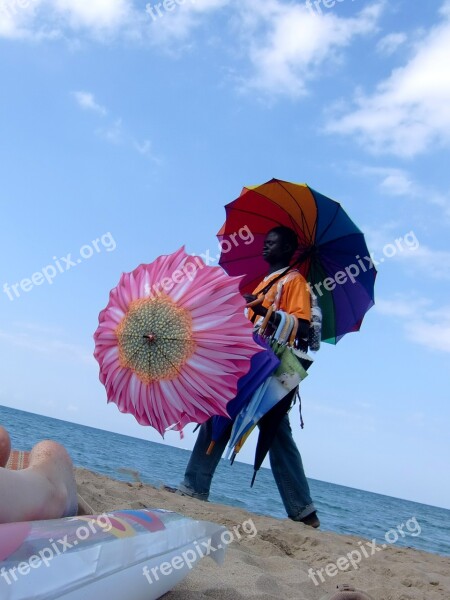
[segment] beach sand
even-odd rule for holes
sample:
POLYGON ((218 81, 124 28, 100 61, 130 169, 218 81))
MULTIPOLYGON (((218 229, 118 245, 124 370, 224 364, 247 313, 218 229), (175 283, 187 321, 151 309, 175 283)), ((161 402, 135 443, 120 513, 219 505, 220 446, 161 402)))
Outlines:
MULTIPOLYGON (((195 519, 208 520, 224 525, 229 531, 251 519, 257 531, 256 535, 248 536, 240 529, 241 539, 233 541, 228 547, 224 565, 220 567, 207 557, 193 569, 185 580, 165 596, 163 600, 240 600, 248 598, 255 600, 320 600, 329 593, 335 591, 338 584, 347 583, 373 596, 374 600, 450 600, 450 559, 412 549, 390 546, 371 555, 372 549, 366 544, 368 557, 361 560, 356 571, 353 567, 330 578, 323 570, 324 583, 316 574, 317 586, 307 575, 309 569, 322 569, 360 547, 361 538, 314 530, 300 523, 255 515, 237 508, 194 500, 137 482, 121 482, 77 468, 78 491, 95 513, 120 509, 162 508, 180 513, 195 519)), ((256 531, 248 525, 246 530, 252 534, 256 531)))

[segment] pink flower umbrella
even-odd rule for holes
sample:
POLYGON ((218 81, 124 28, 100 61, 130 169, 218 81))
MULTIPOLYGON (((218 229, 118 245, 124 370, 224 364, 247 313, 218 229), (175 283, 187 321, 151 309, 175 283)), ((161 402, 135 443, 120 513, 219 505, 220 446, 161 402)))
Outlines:
POLYGON ((236 396, 238 379, 249 371, 251 357, 262 349, 253 340, 252 325, 244 315, 245 302, 239 292, 240 277, 230 277, 219 267, 209 267, 198 257, 188 255, 182 248, 172 255, 162 256, 149 265, 141 265, 130 273, 122 274, 118 286, 111 291, 108 306, 99 314, 99 325, 94 335, 96 345, 94 355, 100 366, 100 380, 106 386, 108 402, 115 402, 121 412, 133 414, 140 424, 152 426, 162 434, 169 428, 180 430, 189 422, 203 423, 212 415, 228 416, 225 405, 236 396))

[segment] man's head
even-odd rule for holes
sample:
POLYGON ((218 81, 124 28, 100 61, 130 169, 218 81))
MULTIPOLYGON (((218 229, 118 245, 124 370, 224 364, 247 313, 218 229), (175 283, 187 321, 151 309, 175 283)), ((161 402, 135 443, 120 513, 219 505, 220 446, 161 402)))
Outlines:
POLYGON ((264 241, 263 252, 263 257, 270 265, 277 264, 289 265, 298 247, 298 239, 294 230, 284 226, 279 226, 272 229, 268 232, 264 241))

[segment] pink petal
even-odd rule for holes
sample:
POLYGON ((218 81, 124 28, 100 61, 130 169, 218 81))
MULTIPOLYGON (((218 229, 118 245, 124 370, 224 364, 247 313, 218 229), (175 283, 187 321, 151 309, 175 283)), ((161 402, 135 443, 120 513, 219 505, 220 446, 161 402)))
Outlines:
POLYGON ((108 400, 116 403, 121 411, 134 413, 139 423, 154 426, 161 434, 169 427, 179 429, 192 420, 202 422, 215 413, 226 415, 226 403, 235 396, 239 378, 249 370, 251 356, 262 349, 252 340, 252 326, 243 313, 244 302, 239 292, 239 278, 228 277, 220 267, 207 267, 204 263, 189 255, 182 248, 171 255, 161 256, 149 265, 141 265, 131 273, 122 274, 118 285, 110 293, 108 306, 99 314, 99 325, 94 335, 96 344, 94 354, 100 365, 100 378, 106 387, 108 400), (180 375, 174 379, 144 384, 132 370, 121 368, 116 330, 129 309, 130 302, 137 299, 161 294, 170 296, 173 301, 190 312, 192 318, 193 338, 196 344, 195 352, 180 370, 180 375), (161 283, 164 278, 172 278, 173 273, 195 267, 195 276, 189 279, 186 275, 167 292, 155 291, 154 286, 161 283))

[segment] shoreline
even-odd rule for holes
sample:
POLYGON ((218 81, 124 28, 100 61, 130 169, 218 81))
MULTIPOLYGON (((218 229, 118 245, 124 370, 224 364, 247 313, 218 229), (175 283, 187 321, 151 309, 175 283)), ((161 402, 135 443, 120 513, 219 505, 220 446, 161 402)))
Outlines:
POLYGON ((165 596, 166 600, 240 600, 246 598, 257 600, 320 600, 335 590, 338 584, 348 583, 380 600, 448 600, 450 596, 450 558, 416 549, 392 545, 385 548, 374 548, 370 541, 355 536, 315 530, 300 523, 254 514, 239 508, 195 500, 168 492, 140 482, 123 482, 77 467, 76 474, 78 490, 85 502, 97 513, 121 509, 161 508, 174 511, 195 519, 208 520, 224 525, 230 532, 242 531, 242 525, 252 523, 253 536, 235 535, 232 543, 228 546, 224 565, 220 568, 210 559, 204 558, 184 581, 165 596))

